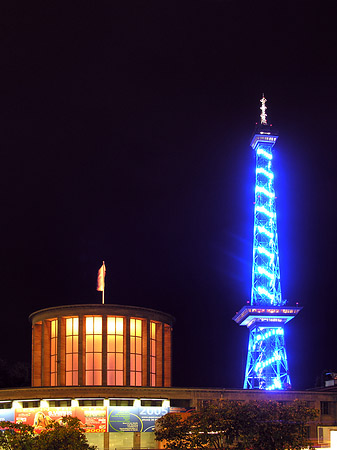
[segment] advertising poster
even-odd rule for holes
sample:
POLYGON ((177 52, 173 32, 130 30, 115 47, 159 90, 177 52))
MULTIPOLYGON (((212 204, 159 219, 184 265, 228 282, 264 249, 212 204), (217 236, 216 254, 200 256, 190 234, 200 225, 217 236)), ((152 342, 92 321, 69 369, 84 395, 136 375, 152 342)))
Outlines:
POLYGON ((21 423, 33 426, 36 433, 41 433, 41 431, 45 429, 47 425, 51 424, 54 421, 61 421, 63 416, 70 416, 74 417, 73 412, 74 408, 68 407, 57 407, 53 408, 19 408, 15 410, 15 423, 21 423))
POLYGON ((110 407, 108 411, 108 432, 149 432, 154 431, 155 420, 169 412, 169 408, 157 407, 110 407))
POLYGON ((9 421, 14 422, 14 409, 1 409, 0 412, 0 421, 9 421))
POLYGON ((94 406, 96 407, 78 407, 74 408, 74 417, 77 417, 83 423, 85 431, 86 432, 94 433, 105 432, 107 431, 107 407, 100 407, 94 406))
POLYGON ((22 423, 33 426, 36 433, 41 433, 46 427, 48 425, 54 421, 61 422, 63 417, 66 416, 76 417, 81 421, 86 432, 105 432, 107 429, 107 407, 50 407, 48 408, 20 408, 15 410, 15 423, 22 423))

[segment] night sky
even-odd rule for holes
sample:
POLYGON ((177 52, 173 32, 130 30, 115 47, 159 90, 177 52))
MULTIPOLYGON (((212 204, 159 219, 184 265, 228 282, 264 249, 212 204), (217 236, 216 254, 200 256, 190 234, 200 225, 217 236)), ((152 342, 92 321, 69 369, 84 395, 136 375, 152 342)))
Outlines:
POLYGON ((249 330, 234 323, 231 318, 250 298, 252 257, 255 159, 249 142, 259 117, 262 92, 267 97, 268 121, 279 131, 274 160, 282 291, 290 306, 298 302, 304 309, 286 328, 286 342, 293 388, 300 389, 313 387, 323 371, 337 371, 336 329, 337 281, 337 200, 337 63, 337 32, 333 10, 326 5, 304 1, 257 3, 237 0, 149 1, 47 2, 19 4, 7 1, 7 9, 1 16, 0 89, 1 212, 1 272, 0 359, 30 362, 31 342, 29 314, 37 310, 64 304, 101 303, 100 293, 95 291, 97 272, 103 259, 107 267, 105 303, 155 308, 176 317, 173 333, 173 385, 184 387, 242 388, 249 330))

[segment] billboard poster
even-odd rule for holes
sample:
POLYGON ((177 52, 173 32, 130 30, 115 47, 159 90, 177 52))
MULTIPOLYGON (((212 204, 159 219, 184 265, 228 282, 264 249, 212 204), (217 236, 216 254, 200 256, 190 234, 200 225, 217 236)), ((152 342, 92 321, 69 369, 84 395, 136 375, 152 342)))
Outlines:
POLYGON ((81 421, 86 432, 105 432, 107 429, 107 407, 50 407, 48 408, 19 408, 15 410, 15 423, 22 423, 33 426, 36 433, 41 433, 46 427, 48 425, 54 421, 62 423, 62 417, 67 416, 76 417, 81 421))
POLYGON ((86 432, 94 433, 105 432, 107 431, 107 408, 102 406, 103 407, 80 407, 72 408, 75 410, 74 417, 77 417, 83 423, 85 431, 86 432))
POLYGON ((45 429, 47 425, 51 424, 54 421, 61 422, 63 416, 70 416, 74 417, 73 412, 74 408, 68 407, 58 407, 52 408, 19 408, 15 409, 15 423, 21 423, 35 427, 34 428, 34 432, 39 433, 45 429))
POLYGON ((14 422, 14 409, 1 409, 0 412, 0 421, 9 421, 14 422))
POLYGON ((157 407, 120 407, 109 407, 108 412, 108 432, 150 432, 154 431, 155 420, 169 412, 169 408, 157 407))

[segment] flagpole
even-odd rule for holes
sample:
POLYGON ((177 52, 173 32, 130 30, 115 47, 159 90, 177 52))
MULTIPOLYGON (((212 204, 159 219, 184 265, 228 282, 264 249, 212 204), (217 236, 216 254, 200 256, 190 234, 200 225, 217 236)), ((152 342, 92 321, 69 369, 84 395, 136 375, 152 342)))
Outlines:
POLYGON ((104 304, 104 300, 105 284, 105 263, 103 260, 103 281, 104 279, 103 283, 102 298, 102 304, 104 304))
POLYGON ((105 262, 103 261, 101 266, 98 272, 97 281, 97 285, 96 290, 102 292, 102 304, 104 304, 105 283, 105 277, 106 273, 105 262))

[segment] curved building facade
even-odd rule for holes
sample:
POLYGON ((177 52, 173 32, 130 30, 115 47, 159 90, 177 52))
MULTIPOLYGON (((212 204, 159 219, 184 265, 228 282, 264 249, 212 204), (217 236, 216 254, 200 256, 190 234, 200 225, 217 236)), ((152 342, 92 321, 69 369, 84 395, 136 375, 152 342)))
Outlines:
POLYGON ((127 306, 82 304, 84 305, 70 305, 50 308, 37 311, 30 315, 32 326, 32 387, 65 386, 128 386, 171 387, 171 349, 173 317, 169 314, 146 308, 127 306))

